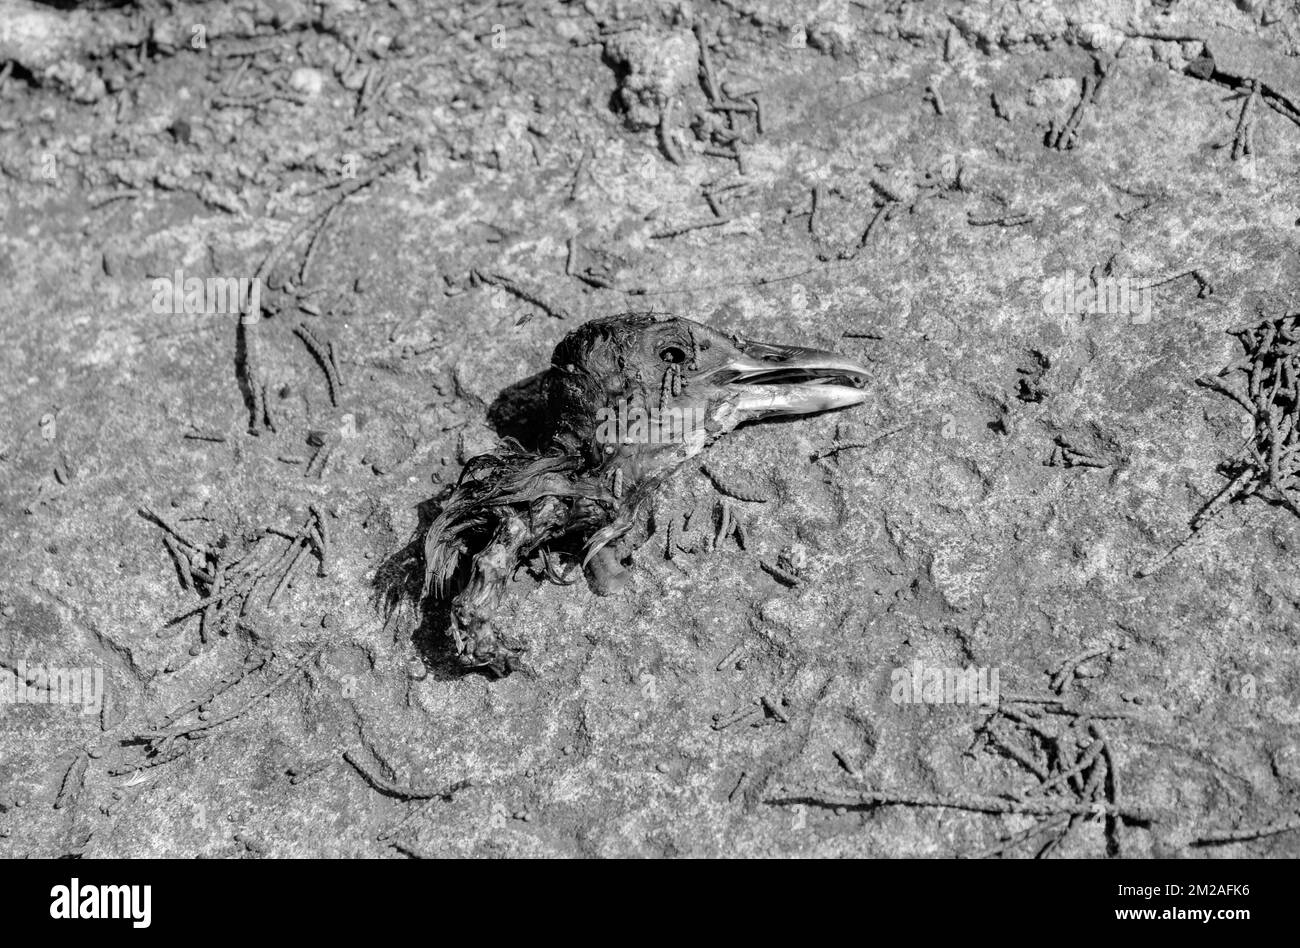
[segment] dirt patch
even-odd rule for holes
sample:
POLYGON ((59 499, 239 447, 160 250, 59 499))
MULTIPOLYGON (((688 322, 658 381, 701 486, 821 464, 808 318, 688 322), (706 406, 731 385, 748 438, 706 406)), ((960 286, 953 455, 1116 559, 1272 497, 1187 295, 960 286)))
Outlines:
POLYGON ((1294 85, 1300 18, 1286 3, 1021 4, 1019 14, 955 3, 499 3, 433 13, 421 4, 255 0, 55 6, 0 0, 10 28, 0 32, 0 395, 0 680, 0 852, 13 856, 500 855, 1296 855, 1300 744, 1296 512, 1291 501, 1300 137, 1294 85), (375 595, 469 458, 498 445, 562 335, 591 317, 646 310, 674 312, 745 337, 840 351, 873 367, 872 399, 859 409, 737 431, 665 485, 620 597, 518 574, 503 610, 532 670, 497 680, 457 669, 436 622, 375 595))

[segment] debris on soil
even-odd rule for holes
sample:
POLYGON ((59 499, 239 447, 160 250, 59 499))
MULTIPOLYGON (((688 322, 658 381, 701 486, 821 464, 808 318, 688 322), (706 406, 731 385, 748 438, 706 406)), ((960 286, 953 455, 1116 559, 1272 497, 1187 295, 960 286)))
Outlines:
POLYGON ((169 619, 160 635, 166 634, 192 616, 199 615, 198 638, 205 645, 236 631, 252 631, 241 624, 260 591, 270 590, 265 603, 269 607, 292 581, 302 557, 310 551, 318 558, 323 576, 327 562, 326 521, 319 509, 313 506, 308 520, 294 531, 270 527, 259 530, 233 557, 231 548, 197 543, 188 539, 158 514, 146 507, 140 508, 140 515, 165 530, 164 542, 176 565, 183 589, 195 592, 200 599, 169 619), (279 547, 269 555, 266 550, 272 547, 279 547))
MULTIPOLYGON (((365 4, 349 0, 210 0, 194 3, 0 1, 0 276, 8 315, 0 320, 0 687, 47 697, 34 663, 103 674, 101 708, 4 705, 0 719, 0 855, 26 856, 725 855, 1183 856, 1231 845, 1268 856, 1300 854, 1289 800, 1300 783, 1294 712, 1280 696, 1300 674, 1294 641, 1300 484, 1295 168, 1300 165, 1300 17, 1284 3, 1096 4, 1082 21, 1071 4, 822 4, 813 12, 777 2, 365 4), (682 316, 712 332, 838 350, 864 367, 859 409, 737 428, 714 454, 685 461, 647 488, 621 452, 596 456, 578 497, 540 498, 568 477, 544 451, 546 362, 563 335, 632 309, 682 316), (480 574, 498 593, 482 640, 517 648, 519 674, 497 679, 457 651, 452 606, 487 546, 480 574), (997 704, 894 702, 891 675, 922 669, 998 668, 1004 688, 997 704), (426 596, 424 542, 454 493, 462 463, 485 453, 522 464, 473 463, 462 484, 509 486, 453 543, 426 596), (1087 310, 1056 306, 1046 287, 1092 292, 1087 310), (509 551, 562 515, 570 530, 509 551), (1136 316, 1121 304, 1135 292, 1152 306, 1136 316)), ((698 390, 691 339, 648 360, 643 405, 661 408, 698 390)))
POLYGON ((1192 517, 1190 535, 1139 573, 1139 577, 1149 576, 1167 564, 1174 555, 1198 537, 1201 531, 1233 505, 1255 495, 1300 515, 1300 443, 1300 314, 1266 319, 1256 326, 1234 332, 1244 351, 1244 357, 1221 369, 1216 375, 1199 377, 1196 383, 1226 396, 1248 413, 1252 433, 1238 455, 1224 464, 1227 483, 1192 517))

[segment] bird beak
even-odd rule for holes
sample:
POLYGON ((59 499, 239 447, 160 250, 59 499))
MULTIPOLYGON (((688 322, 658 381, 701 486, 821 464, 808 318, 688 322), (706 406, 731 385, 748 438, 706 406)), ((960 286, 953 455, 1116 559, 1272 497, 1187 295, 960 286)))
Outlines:
POLYGON ((749 419, 808 414, 845 408, 860 404, 869 397, 864 387, 871 374, 866 366, 836 353, 806 348, 749 341, 737 338, 730 341, 738 353, 709 375, 710 381, 727 391, 731 402, 742 417, 749 419))

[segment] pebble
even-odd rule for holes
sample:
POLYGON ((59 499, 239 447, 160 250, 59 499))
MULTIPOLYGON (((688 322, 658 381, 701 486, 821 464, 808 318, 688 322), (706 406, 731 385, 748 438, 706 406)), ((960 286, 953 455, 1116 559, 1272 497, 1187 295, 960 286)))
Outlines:
POLYGON ((1300 746, 1295 743, 1291 743, 1275 750, 1272 755, 1272 765, 1274 773, 1281 779, 1291 784, 1300 783, 1300 746))
POLYGON ((309 67, 300 67, 292 72, 288 83, 292 89, 312 97, 319 95, 323 89, 325 77, 320 70, 309 67))
POLYGON ((7 618, 12 618, 16 613, 16 608, 12 605, 6 605, 0 610, 0 614, 7 618))
POLYGON ((670 768, 667 763, 660 762, 656 766, 656 770, 660 773, 665 774, 669 772, 670 768))
POLYGON ((562 749, 562 753, 566 756, 572 755, 575 750, 575 746, 571 745, 565 745, 562 749))

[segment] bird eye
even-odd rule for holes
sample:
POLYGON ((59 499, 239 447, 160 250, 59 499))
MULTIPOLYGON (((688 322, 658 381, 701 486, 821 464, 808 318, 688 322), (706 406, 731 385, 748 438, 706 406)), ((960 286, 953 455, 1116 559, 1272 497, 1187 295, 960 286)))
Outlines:
POLYGON ((686 362, 686 354, 684 349, 680 347, 671 345, 665 347, 659 351, 659 356, 662 362, 673 364, 680 364, 686 362))

